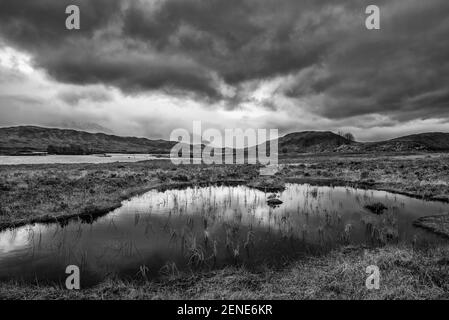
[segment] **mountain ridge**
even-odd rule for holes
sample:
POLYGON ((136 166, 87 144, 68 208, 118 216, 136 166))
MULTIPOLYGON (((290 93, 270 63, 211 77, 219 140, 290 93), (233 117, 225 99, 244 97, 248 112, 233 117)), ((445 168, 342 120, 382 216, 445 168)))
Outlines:
MULTIPOLYGON (((71 129, 48 128, 37 126, 13 126, 0 128, 0 154, 19 154, 35 152, 47 152, 59 154, 122 153, 142 153, 167 154, 177 142, 160 139, 154 140, 142 137, 126 137, 103 133, 94 133, 71 129)), ((330 131, 303 131, 290 133, 278 138, 279 143, 278 148, 280 154, 297 153, 319 153, 334 152, 343 153, 429 151, 449 151, 449 133, 441 132, 430 132, 407 135, 383 141, 371 142, 360 142, 349 140, 342 136, 330 131)))
POLYGON ((65 154, 114 153, 164 153, 172 148, 175 142, 166 141, 161 139, 153 140, 141 137, 125 137, 103 133, 92 133, 78 130, 70 129, 48 128, 36 126, 16 126, 0 128, 0 154, 13 154, 27 152, 47 152, 50 146, 57 148, 69 147, 68 152, 60 152, 65 154))

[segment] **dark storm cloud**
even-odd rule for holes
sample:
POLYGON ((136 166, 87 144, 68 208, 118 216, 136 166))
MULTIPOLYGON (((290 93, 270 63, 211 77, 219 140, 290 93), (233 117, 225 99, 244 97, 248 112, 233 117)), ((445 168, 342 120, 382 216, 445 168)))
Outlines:
MULTIPOLYGON (((277 77, 287 78, 274 93, 305 103, 312 112, 330 118, 337 119, 376 113, 386 114, 399 121, 421 118, 448 117, 449 89, 449 45, 446 39, 449 32, 449 2, 445 0, 398 0, 394 1, 332 0, 141 0, 41 0, 37 1, 15 0, 0 0, 0 35, 8 44, 32 53, 35 63, 59 81, 80 84, 98 83, 115 86, 129 93, 151 90, 163 90, 173 93, 189 93, 234 105, 247 99, 241 85, 248 81, 256 82, 277 77), (369 3, 381 6, 381 31, 369 31, 364 28, 365 8, 369 3), (64 28, 65 7, 70 4, 79 4, 81 11, 81 31, 69 31, 64 28)), ((275 100, 266 100, 263 104, 276 109, 275 100)))
POLYGON ((122 1, 118 0, 39 0, 35 1, 23 0, 0 0, 0 23, 2 36, 19 46, 29 50, 56 50, 69 39, 77 39, 85 37, 91 37, 96 30, 103 27, 120 12, 121 5, 122 1), (78 5, 82 11, 82 28, 75 33, 69 32, 65 27, 65 21, 66 17, 65 12, 66 7, 71 4, 78 5))
POLYGON ((183 52, 219 74, 227 83, 234 84, 242 81, 274 76, 307 66, 317 61, 326 49, 326 40, 317 36, 316 41, 309 41, 310 37, 316 34, 321 26, 307 17, 307 12, 314 10, 309 1, 273 1, 211 0, 207 1, 189 0, 166 1, 155 10, 146 10, 146 1, 137 1, 125 12, 124 23, 125 35, 153 44, 159 50, 167 52, 183 52), (298 20, 304 19, 304 28, 296 30, 298 20), (306 33, 309 39, 302 38, 306 33))
POLYGON ((446 39, 449 32, 449 2, 437 0, 423 2, 419 1, 395 1, 383 7, 384 15, 381 24, 381 32, 360 31, 336 45, 334 53, 326 59, 322 65, 315 65, 309 73, 310 76, 298 77, 298 82, 285 86, 285 93, 292 97, 300 97, 324 94, 322 100, 312 107, 315 112, 330 118, 342 118, 372 113, 388 114, 394 119, 404 121, 418 118, 449 117, 449 60, 449 44, 446 39))
POLYGON ((137 42, 121 32, 122 17, 128 10, 128 1, 108 0, 77 0, 49 0, 37 1, 15 0, 1 0, 0 5, 0 33, 7 43, 31 53, 37 65, 44 68, 52 76, 60 81, 79 84, 103 83, 116 86, 128 92, 137 92, 150 89, 185 90, 203 94, 209 97, 218 97, 219 78, 215 76, 213 71, 205 68, 193 58, 181 52, 165 52, 152 47, 151 43, 137 42), (65 28, 65 7, 71 4, 79 5, 81 13, 81 31, 70 31, 65 28))

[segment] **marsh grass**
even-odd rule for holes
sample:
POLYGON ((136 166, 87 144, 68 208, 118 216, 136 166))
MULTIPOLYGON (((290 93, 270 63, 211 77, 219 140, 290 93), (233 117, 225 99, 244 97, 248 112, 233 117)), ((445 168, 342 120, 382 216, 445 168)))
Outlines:
MULTIPOLYGON (((31 286, 13 282, 0 286, 0 297, 22 297, 31 298, 56 297, 94 298, 167 297, 198 298, 360 298, 448 298, 448 271, 444 258, 448 256, 447 246, 438 249, 417 240, 409 247, 392 246, 398 236, 393 207, 380 221, 365 220, 365 229, 373 244, 382 245, 379 249, 357 250, 349 254, 336 250, 326 255, 291 262, 287 268, 281 270, 268 267, 264 270, 249 271, 238 264, 244 249, 249 257, 253 239, 249 230, 244 241, 238 239, 238 224, 229 223, 226 227, 225 249, 228 256, 235 261, 234 266, 209 272, 205 266, 216 265, 222 246, 208 235, 208 224, 198 227, 193 219, 187 219, 186 226, 180 234, 173 230, 167 220, 165 228, 173 244, 182 243, 182 248, 191 268, 197 271, 194 276, 195 282, 178 270, 175 262, 168 262, 161 270, 162 275, 169 278, 171 282, 128 282, 116 279, 108 280, 96 287, 77 293, 68 293, 56 287, 31 286), (366 263, 379 263, 385 275, 385 287, 378 292, 365 292, 364 284, 366 263), (197 236, 191 231, 202 227, 202 236, 197 236)), ((8 226, 40 219, 59 222, 63 228, 65 216, 81 216, 80 221, 93 221, 98 213, 107 212, 119 205, 121 200, 158 186, 170 187, 189 183, 198 184, 240 179, 257 182, 257 169, 250 166, 183 166, 175 167, 169 163, 163 161, 147 163, 94 165, 56 165, 0 167, 0 226, 8 226)), ((449 175, 445 172, 438 174, 439 169, 446 158, 421 159, 416 161, 387 159, 383 161, 364 159, 356 161, 345 159, 336 164, 334 159, 313 159, 316 165, 308 167, 307 174, 310 179, 325 177, 327 185, 338 178, 345 186, 360 183, 360 170, 369 170, 370 187, 402 192, 429 199, 449 193, 449 175), (416 175, 409 174, 411 170, 420 170, 420 181, 416 180, 416 175)), ((338 230, 342 244, 350 244, 352 230, 336 212, 323 212, 319 206, 312 206, 313 201, 306 201, 296 212, 306 217, 306 222, 296 230, 292 230, 287 215, 274 219, 286 242, 295 231, 301 237, 304 247, 311 238, 318 235, 322 243, 329 241, 329 231, 338 230), (322 219, 318 229, 309 227, 308 217, 322 219)), ((274 179, 266 179, 257 185, 267 192, 277 192, 270 189, 269 183, 279 184, 283 179, 305 178, 304 171, 290 169, 274 179)), ((117 244, 118 257, 138 255, 132 242, 125 239, 117 244)), ((145 234, 150 235, 157 227, 137 213, 134 217, 135 226, 145 222, 145 234)), ((200 210, 201 216, 212 219, 209 215, 218 204, 211 198, 200 210)), ((357 199, 360 204, 369 203, 372 198, 368 192, 357 199)), ((322 197, 317 188, 309 188, 311 199, 322 197)), ((68 248, 62 237, 58 251, 66 255, 68 248)), ((185 204, 174 198, 175 206, 182 215, 185 204)), ((229 195, 224 205, 231 206, 233 195, 229 195)), ((38 240, 37 234, 29 234, 34 244, 38 240)), ((147 278, 147 271, 138 269, 143 278, 147 278)), ((241 199, 247 205, 248 197, 241 199)), ((169 199, 163 199, 162 206, 169 199)), ((234 216, 239 219, 239 211, 234 216)))
POLYGON ((175 272, 172 267, 168 267, 165 279, 153 281, 145 279, 132 281, 114 278, 109 279, 94 287, 78 291, 68 291, 59 286, 32 285, 15 282, 6 283, 0 287, 0 299, 173 299, 449 299, 449 249, 447 245, 436 248, 417 249, 395 245, 377 249, 350 248, 352 250, 335 250, 323 256, 311 256, 289 263, 285 268, 275 269, 263 265, 254 272, 240 265, 212 271, 200 272, 195 274, 175 272), (365 270, 367 265, 376 265, 381 269, 380 290, 368 290, 365 286, 366 275, 365 270))
MULTIPOLYGON (((52 222, 57 221, 62 224, 67 223, 67 219, 79 216, 87 222, 93 221, 99 216, 107 213, 120 206, 121 201, 154 188, 168 188, 176 186, 204 184, 235 181, 235 176, 239 176, 241 184, 258 178, 258 167, 249 165, 221 166, 192 165, 188 166, 175 166, 169 161, 158 160, 133 163, 86 164, 69 164, 0 166, 0 186, 2 190, 0 194, 0 230, 10 227, 36 222, 52 222), (187 176, 187 181, 179 181, 179 175, 187 176)), ((139 217, 135 217, 138 224, 139 217)))

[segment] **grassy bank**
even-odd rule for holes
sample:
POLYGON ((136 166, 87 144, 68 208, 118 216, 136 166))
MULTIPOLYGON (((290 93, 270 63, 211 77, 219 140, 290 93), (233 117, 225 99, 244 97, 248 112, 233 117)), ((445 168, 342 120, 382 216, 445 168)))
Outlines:
POLYGON ((299 158, 283 160, 285 167, 279 174, 288 181, 304 181, 325 184, 352 184, 356 186, 367 187, 373 189, 389 191, 429 200, 449 201, 449 154, 429 154, 425 155, 391 156, 382 156, 364 155, 317 157, 319 156, 303 156, 299 158))
POLYGON ((2 284, 0 288, 0 299, 178 299, 449 299, 449 245, 436 248, 420 250, 409 247, 391 246, 379 249, 344 248, 320 257, 308 257, 294 262, 279 270, 265 268, 255 273, 242 268, 227 268, 217 271, 190 275, 186 274, 163 279, 158 282, 136 281, 131 282, 109 279, 95 287, 79 291, 69 291, 59 287, 28 285, 13 283, 2 284), (365 285, 366 277, 366 266, 375 265, 380 268, 380 290, 368 290, 365 285))
POLYGON ((237 182, 244 183, 258 178, 258 168, 254 166, 203 166, 199 165, 177 166, 166 160, 131 163, 89 164, 31 165, 9 166, 0 166, 0 230, 6 228, 34 222, 48 222, 61 221, 74 217, 80 216, 87 219, 104 214, 120 206, 121 201, 154 188, 164 188, 180 186, 222 182, 237 182))
POLYGON ((449 214, 444 215, 428 216, 422 217, 413 222, 414 226, 422 228, 446 238, 449 239, 449 214))
MULTIPOLYGON (((45 165, 0 166, 0 230, 6 228, 32 222, 61 221, 78 216, 87 218, 106 213, 120 205, 121 201, 151 189, 225 182, 247 184, 265 190, 281 187, 283 183, 297 181, 324 184, 358 185, 375 189, 388 190, 427 199, 449 200, 449 155, 427 155, 415 157, 393 157, 351 156, 317 157, 305 156, 295 159, 283 160, 283 168, 273 177, 261 177, 257 166, 206 166, 198 165, 174 166, 168 161, 152 161, 133 163, 45 165)), ((193 275, 185 274, 152 282, 140 281, 127 282, 117 279, 107 279, 96 287, 73 293, 57 287, 44 287, 14 283, 3 283, 0 287, 0 299, 20 298, 33 299, 73 298, 104 299, 124 298, 167 299, 181 298, 198 299, 234 298, 255 299, 336 299, 449 298, 449 243, 437 247, 420 250, 410 247, 389 246, 376 249, 341 249, 319 257, 307 257, 291 263, 280 269, 262 268, 256 272, 237 267, 193 275), (366 267, 374 263, 381 269, 381 290, 370 291, 365 288, 366 267)))
POLYGON ((374 157, 370 156, 306 157, 284 160, 283 169, 273 178, 260 177, 258 167, 249 165, 233 166, 208 166, 196 165, 176 166, 167 161, 152 161, 132 163, 86 164, 0 166, 0 230, 32 222, 41 222, 58 221, 77 216, 89 217, 104 214, 120 206, 121 201, 154 188, 160 188, 187 185, 197 185, 221 182, 234 182, 245 183, 269 191, 281 187, 284 182, 306 182, 325 185, 334 184, 351 185, 395 192, 426 199, 449 201, 449 154, 415 157, 374 157))
POLYGON ((192 165, 176 166, 167 161, 152 161, 133 163, 39 165, 0 166, 0 229, 36 222, 60 221, 71 217, 82 216, 87 218, 104 214, 120 206, 121 201, 154 188, 160 188, 187 185, 196 185, 220 182, 234 182, 251 185, 267 191, 281 187, 284 182, 305 182, 327 185, 331 184, 351 185, 395 192, 426 199, 449 201, 449 155, 431 155, 415 157, 379 157, 365 156, 305 157, 284 160, 283 169, 273 178, 260 177, 258 167, 249 165, 233 166, 220 165, 212 166, 192 165))

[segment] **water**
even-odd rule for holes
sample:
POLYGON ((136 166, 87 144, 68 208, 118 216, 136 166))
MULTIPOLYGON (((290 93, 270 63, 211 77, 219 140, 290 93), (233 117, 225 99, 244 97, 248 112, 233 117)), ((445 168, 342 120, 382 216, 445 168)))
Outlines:
POLYGON ((277 195, 284 203, 274 209, 266 204, 269 194, 243 186, 216 186, 159 192, 152 191, 124 202, 122 207, 90 223, 74 220, 63 226, 56 224, 35 224, 0 233, 0 280, 14 279, 27 281, 52 282, 64 283, 66 266, 72 264, 80 267, 83 286, 94 284, 112 274, 130 278, 143 277, 153 278, 165 274, 175 274, 181 270, 209 269, 231 264, 243 264, 253 267, 264 263, 280 264, 293 257, 348 244, 378 245, 387 242, 437 242, 445 240, 425 231, 412 226, 412 221, 421 216, 439 214, 449 211, 449 204, 423 201, 385 192, 338 187, 315 187, 308 185, 289 184, 284 192, 277 195), (388 207, 386 212, 378 217, 363 207, 378 200, 388 207))
POLYGON ((36 156, 0 156, 0 165, 8 165, 31 164, 53 164, 88 163, 95 163, 128 162, 134 162, 147 160, 170 159, 166 157, 158 157, 147 154, 107 154, 107 156, 95 155, 58 155, 36 156))

